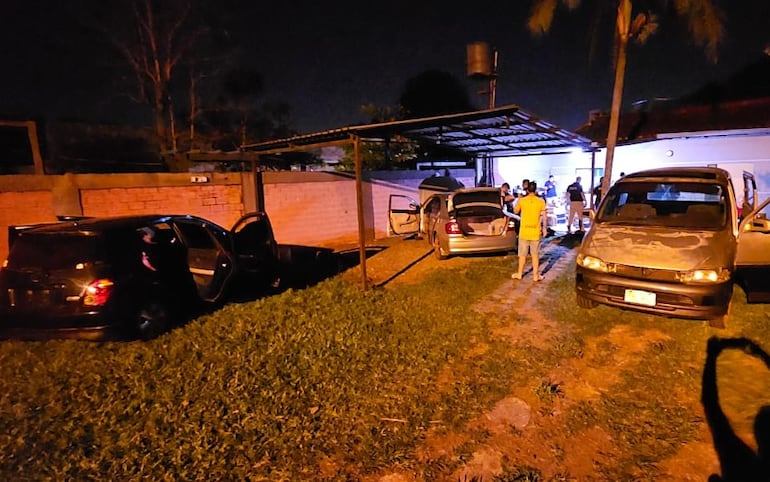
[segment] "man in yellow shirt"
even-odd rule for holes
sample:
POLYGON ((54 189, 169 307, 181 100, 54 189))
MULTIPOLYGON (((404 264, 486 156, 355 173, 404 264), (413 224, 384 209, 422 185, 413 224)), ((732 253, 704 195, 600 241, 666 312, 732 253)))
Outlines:
POLYGON ((514 213, 521 215, 521 222, 519 234, 518 251, 519 260, 517 272, 512 275, 512 279, 522 279, 527 254, 531 255, 535 281, 541 281, 542 277, 539 272, 539 249, 540 239, 546 235, 546 202, 536 194, 537 186, 533 180, 529 182, 527 195, 520 199, 514 208, 514 213))

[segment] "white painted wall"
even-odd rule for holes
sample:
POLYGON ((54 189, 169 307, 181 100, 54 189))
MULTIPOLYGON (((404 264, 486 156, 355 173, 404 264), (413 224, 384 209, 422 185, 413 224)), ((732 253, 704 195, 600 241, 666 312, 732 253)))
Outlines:
MULTIPOLYGON (((615 152, 612 181, 616 181, 622 172, 627 174, 645 169, 672 166, 697 166, 716 165, 729 171, 737 188, 744 170, 752 172, 757 180, 760 199, 770 196, 770 129, 749 129, 717 132, 669 134, 655 140, 618 146, 615 152)), ((495 160, 495 180, 498 185, 506 180, 513 186, 520 185, 522 178, 535 179, 541 187, 550 174, 554 174, 560 193, 581 174, 582 184, 586 191, 590 191, 590 170, 592 161, 590 152, 575 151, 570 153, 551 155, 534 155, 499 158, 495 160)), ((595 153, 594 166, 600 172, 596 176, 596 183, 605 163, 605 149, 595 153)))

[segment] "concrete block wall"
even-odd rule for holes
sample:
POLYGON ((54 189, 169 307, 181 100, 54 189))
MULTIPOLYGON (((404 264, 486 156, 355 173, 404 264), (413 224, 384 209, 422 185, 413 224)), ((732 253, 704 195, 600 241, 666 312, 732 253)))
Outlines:
MULTIPOLYGON (((229 229, 240 216, 254 207, 254 182, 250 173, 196 173, 195 177, 205 176, 207 183, 193 183, 190 173, 142 173, 138 174, 89 174, 53 176, 18 175, 0 176, 0 261, 7 256, 7 226, 56 221, 56 216, 69 215, 102 216, 167 213, 198 215, 229 229)), ((278 243, 336 247, 357 244, 359 235, 355 177, 349 174, 302 172, 265 172, 263 176, 264 210, 268 211, 278 243)), ((365 235, 367 241, 387 237, 389 194, 404 194, 419 200, 418 184, 431 173, 395 171, 380 173, 368 173, 362 183, 365 235)), ((472 185, 473 177, 458 177, 468 186, 472 185)))
POLYGON ((269 183, 267 179, 264 187, 265 199, 265 210, 271 218, 276 238, 279 243, 319 245, 340 244, 357 240, 358 231, 355 180, 337 178, 322 182, 269 183))
POLYGON ((9 192, 0 192, 0 263, 4 260, 8 251, 8 227, 14 225, 53 222, 57 220, 53 207, 53 196, 51 191, 35 190, 37 191, 9 192))
POLYGON ((243 205, 240 185, 206 185, 202 186, 177 186, 135 187, 96 189, 81 189, 81 199, 83 214, 87 216, 111 216, 131 214, 151 214, 158 213, 181 214, 193 214, 210 220, 226 228, 231 227, 243 213, 243 205))

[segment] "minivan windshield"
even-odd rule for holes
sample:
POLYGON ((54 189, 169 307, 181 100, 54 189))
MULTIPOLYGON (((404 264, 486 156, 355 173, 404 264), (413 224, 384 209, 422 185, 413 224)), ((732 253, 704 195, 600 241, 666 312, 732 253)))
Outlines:
POLYGON ((677 181, 656 182, 646 181, 637 182, 621 182, 614 185, 610 190, 596 217, 596 222, 696 229, 718 229, 724 226, 727 220, 727 206, 725 189, 720 184, 712 183, 677 181))

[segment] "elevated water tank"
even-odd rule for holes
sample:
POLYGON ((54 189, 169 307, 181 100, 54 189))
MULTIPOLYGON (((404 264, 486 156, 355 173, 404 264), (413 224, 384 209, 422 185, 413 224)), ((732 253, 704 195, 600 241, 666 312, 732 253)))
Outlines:
POLYGON ((466 45, 467 61, 467 76, 471 78, 488 78, 492 73, 490 47, 488 43, 480 41, 477 41, 466 45))

